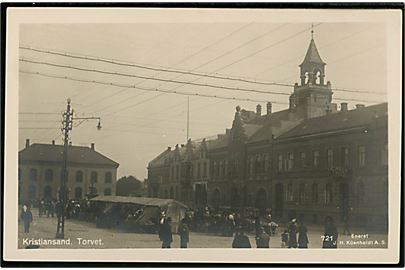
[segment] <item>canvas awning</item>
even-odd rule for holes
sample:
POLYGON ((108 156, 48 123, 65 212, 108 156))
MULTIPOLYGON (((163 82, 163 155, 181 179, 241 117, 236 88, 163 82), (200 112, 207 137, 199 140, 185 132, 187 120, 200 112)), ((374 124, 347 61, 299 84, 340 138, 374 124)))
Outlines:
POLYGON ((127 204, 131 204, 143 206, 149 206, 162 207, 170 205, 176 205, 179 207, 187 209, 188 207, 185 205, 173 199, 147 198, 149 197, 136 197, 116 196, 100 195, 90 199, 90 201, 97 202, 121 203, 127 204))

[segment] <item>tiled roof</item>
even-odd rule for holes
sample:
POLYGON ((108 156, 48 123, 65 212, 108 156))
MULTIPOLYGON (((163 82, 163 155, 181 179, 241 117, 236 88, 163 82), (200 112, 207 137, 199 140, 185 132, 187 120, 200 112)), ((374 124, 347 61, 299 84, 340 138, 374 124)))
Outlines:
MULTIPOLYGON (((55 162, 63 162, 63 145, 43 144, 35 143, 19 151, 19 161, 32 161, 55 162)), ((108 165, 118 167, 119 164, 96 151, 91 149, 90 147, 76 146, 69 146, 68 151, 68 162, 77 163, 89 164, 96 165, 108 165)))
POLYGON ((315 118, 309 119, 304 121, 296 127, 290 130, 278 137, 280 139, 303 136, 306 135, 323 133, 324 132, 348 129, 367 125, 373 123, 377 117, 377 119, 384 119, 387 115, 387 103, 380 104, 357 109, 346 111, 348 112, 339 112, 315 118))
POLYGON ((325 62, 323 62, 318 51, 316 47, 315 42, 312 38, 308 49, 304 59, 301 65, 302 65, 305 63, 310 63, 325 64, 325 62))

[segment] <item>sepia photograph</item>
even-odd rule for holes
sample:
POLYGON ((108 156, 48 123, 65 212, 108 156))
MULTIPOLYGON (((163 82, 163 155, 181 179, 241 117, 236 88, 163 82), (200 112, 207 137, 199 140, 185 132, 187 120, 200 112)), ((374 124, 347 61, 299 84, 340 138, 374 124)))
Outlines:
POLYGON ((331 262, 397 263, 399 259, 401 164, 400 143, 402 60, 402 10, 345 10, 271 9, 145 8, 121 9, 21 8, 8 11, 7 32, 7 77, 14 85, 6 85, 5 208, 14 217, 5 223, 5 252, 33 260, 46 260, 49 253, 58 261, 57 251, 65 251, 69 261, 85 260, 97 255, 100 261, 122 260, 121 250, 130 250, 126 261, 182 261, 291 262, 291 253, 312 263, 327 262, 324 256, 331 256, 331 262), (131 254, 142 254, 142 250, 149 253, 143 257, 131 258, 131 254), (102 251, 113 250, 117 257, 102 251))

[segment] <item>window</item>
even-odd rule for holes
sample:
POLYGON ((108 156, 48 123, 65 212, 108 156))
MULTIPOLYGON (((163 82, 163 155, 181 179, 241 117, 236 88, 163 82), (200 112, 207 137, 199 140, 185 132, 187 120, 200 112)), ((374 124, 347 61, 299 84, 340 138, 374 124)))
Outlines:
POLYGON ((203 166, 203 177, 206 178, 207 176, 207 162, 204 161, 203 166))
POLYGON ((333 201, 333 194, 332 185, 333 184, 330 183, 326 184, 325 193, 325 203, 328 204, 332 203, 333 201))
POLYGON ((278 171, 279 171, 281 172, 283 168, 283 158, 281 154, 279 154, 278 157, 278 171))
POLYGON ((328 168, 332 168, 333 166, 333 151, 332 149, 328 149, 327 152, 327 162, 328 168))
POLYGON ((381 165, 385 166, 388 165, 388 145, 386 142, 385 145, 382 147, 381 152, 381 165))
POLYGON ((218 175, 220 176, 224 175, 222 174, 223 170, 223 161, 219 161, 218 171, 218 175))
POLYGON ((94 171, 92 172, 91 173, 91 183, 97 183, 98 179, 98 173, 94 171))
POLYGON ((106 188, 104 191, 104 195, 108 195, 107 196, 112 194, 112 192, 110 188, 106 188))
POLYGON ((318 186, 317 184, 313 184, 312 187, 312 203, 316 204, 317 202, 318 204, 318 186))
POLYGON ((35 169, 30 169, 30 172, 29 177, 30 181, 36 181, 37 179, 37 170, 35 169))
POLYGON ((319 151, 314 151, 313 154, 313 166, 314 168, 318 168, 319 166, 319 151))
POLYGON ((343 166, 347 167, 349 164, 349 149, 347 147, 343 147, 342 150, 342 166, 343 166))
POLYGON ((83 182, 83 172, 81 171, 77 171, 76 174, 76 182, 79 183, 83 182))
POLYGON ((264 171, 267 172, 268 172, 270 167, 269 156, 270 155, 266 154, 264 156, 264 171))
POLYGON ((299 186, 299 202, 300 204, 304 203, 305 199, 305 185, 304 183, 300 183, 299 186))
POLYGON ((83 194, 82 189, 81 187, 76 187, 75 190, 75 195, 74 195, 76 199, 81 199, 82 197, 82 192, 83 194))
POLYGON ((294 155, 293 153, 289 153, 288 158, 288 171, 289 171, 293 170, 294 164, 294 155))
POLYGON ((112 183, 112 173, 110 172, 106 172, 105 175, 105 183, 112 183))
POLYGON ((365 196, 364 184, 362 182, 358 182, 357 184, 356 191, 357 195, 357 199, 358 205, 362 205, 364 202, 364 194, 365 196))
POLYGON ((293 201, 293 186, 290 182, 287 186, 287 192, 286 197, 287 201, 293 201))
POLYGON ((305 152, 301 152, 300 156, 301 160, 301 164, 302 168, 305 168, 306 166, 306 154, 305 152))
POLYGON ((45 181, 48 182, 52 182, 53 180, 53 171, 51 169, 47 169, 45 173, 45 181))
POLYGON ((201 176, 201 166, 199 162, 197 165, 197 178, 200 178, 201 176))
POLYGON ((360 167, 364 167, 365 165, 365 161, 366 155, 365 157, 366 153, 365 146, 359 146, 358 149, 358 166, 360 167))
POLYGON ((174 176, 175 174, 174 167, 172 164, 171 168, 170 179, 172 180, 176 177, 174 176))
POLYGON ((216 175, 216 172, 217 162, 215 161, 214 160, 213 165, 212 169, 213 167, 212 174, 215 178, 216 175))
POLYGON ((180 175, 180 166, 178 165, 176 165, 176 179, 179 179, 180 175))

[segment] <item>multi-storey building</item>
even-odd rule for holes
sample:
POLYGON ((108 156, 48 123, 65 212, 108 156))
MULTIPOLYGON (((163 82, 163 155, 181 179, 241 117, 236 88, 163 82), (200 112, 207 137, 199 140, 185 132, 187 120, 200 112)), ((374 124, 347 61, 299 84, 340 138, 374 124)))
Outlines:
MULTIPOLYGON (((19 166, 18 170, 19 190, 19 202, 33 201, 41 199, 57 199, 61 183, 63 159, 63 145, 56 145, 54 141, 50 144, 41 144, 35 143, 31 145, 27 138, 25 148, 19 151, 19 166)), ((114 195, 117 173, 118 163, 108 158, 95 150, 95 145, 91 143, 91 147, 87 147, 68 145, 68 176, 67 185, 69 198, 82 199, 87 194, 93 194, 114 195)))
POLYGON ((190 140, 184 145, 176 145, 175 149, 169 148, 158 156, 148 164, 148 194, 150 197, 171 198, 181 201, 191 206, 203 206, 207 204, 207 187, 210 170, 210 164, 207 156, 208 146, 207 142, 204 140, 200 142, 193 142, 190 140))
MULTIPOLYGON (((348 110, 348 103, 341 103, 341 110, 337 111, 337 104, 332 103, 332 84, 325 80, 325 65, 312 38, 304 60, 300 66, 300 83, 296 83, 290 96, 288 109, 272 113, 272 102, 266 103, 266 114, 262 115, 261 105, 257 105, 256 111, 248 111, 237 107, 231 128, 214 140, 205 142, 207 149, 206 157, 209 161, 210 173, 206 183, 208 205, 215 207, 225 206, 234 208, 250 206, 263 210, 270 207, 279 219, 301 216, 310 221, 319 222, 326 214, 337 217, 367 217, 372 224, 387 224, 387 158, 387 103, 368 107, 358 104, 354 110, 348 110)), ((149 174, 154 175, 159 169, 149 165, 149 174)), ((161 178, 160 186, 165 187, 168 182, 161 178)), ((191 181, 184 173, 182 181, 191 181)), ((150 184, 159 182, 153 179, 150 184)), ((171 166, 178 166, 173 163, 169 162, 171 166)), ((175 151, 169 151, 173 156, 175 151)))

